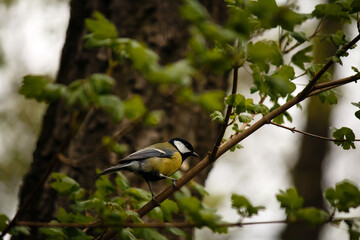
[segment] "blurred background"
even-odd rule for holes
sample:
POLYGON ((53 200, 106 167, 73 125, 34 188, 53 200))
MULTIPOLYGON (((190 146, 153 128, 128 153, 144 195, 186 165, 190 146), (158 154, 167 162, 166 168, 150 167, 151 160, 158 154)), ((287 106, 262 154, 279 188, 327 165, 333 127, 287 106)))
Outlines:
MULTIPOLYGON (((12 216, 16 210, 18 189, 23 176, 29 167, 43 115, 46 106, 33 100, 26 100, 17 93, 23 76, 29 74, 44 74, 55 77, 57 71, 69 17, 69 0, 1 0, 0 5, 0 193, 0 212, 12 216)), ((306 179, 297 177, 297 170, 303 169, 299 159, 304 158, 311 160, 306 153, 315 158, 316 152, 304 153, 303 148, 309 149, 303 142, 302 135, 270 125, 264 127, 240 144, 245 147, 233 153, 227 153, 217 161, 206 182, 206 188, 210 194, 205 200, 207 204, 217 209, 225 221, 234 222, 238 220, 237 212, 231 209, 230 193, 236 193, 247 196, 253 204, 265 206, 266 210, 247 221, 283 220, 285 216, 280 209, 275 197, 279 190, 293 186, 300 178, 306 183, 306 179)), ((348 179, 360 185, 360 158, 359 143, 357 149, 345 151, 331 143, 326 143, 322 152, 322 159, 319 163, 322 190, 344 179, 348 179)), ((318 120, 327 122, 325 134, 329 132, 329 126, 340 128, 344 126, 352 128, 359 139, 360 135, 360 125, 354 114, 355 108, 349 102, 359 102, 360 85, 353 83, 336 90, 340 103, 330 109, 323 110, 329 115, 327 120, 318 120)), ((206 230, 197 230, 195 239, 280 239, 286 225, 280 224, 269 224, 267 225, 257 225, 231 229, 229 235, 218 235, 206 230)), ((343 67, 337 66, 334 70, 334 80, 353 74, 351 66, 360 67, 360 47, 349 51, 349 57, 343 59, 343 67)), ((308 113, 320 111, 317 107, 312 111, 305 101, 302 109, 292 109, 293 122, 285 125, 301 130, 311 129, 308 121, 315 122, 312 118, 306 117, 308 113)), ((320 231, 321 239, 344 239, 346 232, 345 226, 327 226, 320 231)), ((251 83, 250 76, 245 70, 240 73, 239 92, 250 98, 250 93, 242 91, 251 83)), ((300 11, 308 14, 319 1, 301 1, 300 11)), ((358 34, 354 24, 350 28, 345 30, 349 40, 358 34)), ((309 21, 303 27, 311 32, 316 21, 309 21)), ((304 84, 307 79, 298 78, 296 84, 304 84)), ((277 32, 269 32, 267 37, 276 38, 277 32)), ((312 140, 305 136, 304 143, 312 140)), ((360 211, 350 213, 359 216, 360 211)), ((278 1, 279 5, 285 1, 278 1)))

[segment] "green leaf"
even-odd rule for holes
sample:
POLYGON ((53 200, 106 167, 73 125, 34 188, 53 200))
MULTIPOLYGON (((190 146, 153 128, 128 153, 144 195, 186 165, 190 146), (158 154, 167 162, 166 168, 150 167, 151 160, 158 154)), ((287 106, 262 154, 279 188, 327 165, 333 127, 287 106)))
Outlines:
POLYGON ((267 115, 265 114, 269 113, 269 110, 267 106, 263 104, 255 104, 249 103, 251 104, 246 104, 246 111, 251 114, 259 114, 259 113, 263 115, 267 115))
POLYGON ((184 60, 179 60, 179 61, 169 64, 164 67, 163 67, 156 65, 154 67, 150 68, 152 70, 148 72, 149 73, 143 72, 149 81, 156 83, 169 84, 178 84, 184 86, 188 86, 191 82, 191 77, 195 71, 189 63, 188 61, 184 60))
MULTIPOLYGON (((230 148, 230 152, 233 152, 237 149, 241 149, 245 147, 241 146, 243 145, 237 144, 236 145, 230 148)), ((238 132, 237 130, 236 132, 238 132)))
POLYGON ((115 192, 115 188, 114 186, 109 180, 106 176, 101 176, 101 177, 97 179, 95 183, 96 189, 95 196, 101 199, 102 199, 115 192))
POLYGON ((360 110, 359 110, 355 112, 354 114, 360 121, 360 110))
POLYGON ((102 139, 102 144, 107 147, 108 147, 109 151, 112 151, 118 154, 123 154, 128 151, 128 145, 120 143, 117 143, 113 138, 108 136, 104 136, 102 139))
POLYGON ((66 239, 79 240, 90 240, 94 238, 91 236, 86 235, 81 229, 77 228, 68 228, 64 230, 68 238, 66 239))
POLYGON ((238 214, 242 216, 243 217, 250 217, 259 213, 257 212, 260 210, 266 209, 262 206, 258 206, 254 207, 249 201, 246 197, 240 195, 234 194, 233 193, 231 197, 232 207, 235 208, 237 210, 238 214))
POLYGON ((300 14, 296 13, 287 6, 277 6, 276 1, 274 0, 260 0, 256 1, 251 1, 247 2, 248 7, 250 12, 257 16, 261 21, 261 25, 266 29, 273 28, 279 25, 283 28, 287 30, 292 31, 295 26, 300 24, 307 19, 308 15, 300 14))
POLYGON ((3 214, 0 214, 0 232, 1 232, 7 227, 8 223, 9 220, 7 216, 3 214))
POLYGON ((57 173, 53 173, 52 172, 51 177, 54 181, 50 184, 51 187, 61 194, 66 195, 68 195, 79 190, 80 188, 79 184, 73 179, 69 177, 64 174, 57 173))
POLYGON ((32 99, 34 99, 39 102, 44 102, 49 103, 57 100, 63 95, 66 90, 66 89, 63 85, 51 83, 49 78, 45 76, 29 75, 25 76, 24 76, 23 80, 22 85, 19 90, 19 93, 25 96, 25 98, 32 99))
POLYGON ((323 17, 337 21, 341 20, 350 21, 350 16, 347 12, 343 11, 345 9, 337 2, 339 1, 335 1, 331 3, 322 4, 318 4, 315 8, 315 9, 312 13, 312 15, 318 18, 325 18, 323 17))
POLYGON ((44 227, 39 229, 40 233, 46 236, 46 239, 63 240, 64 240, 68 239, 64 232, 64 230, 59 228, 46 228, 44 227))
POLYGON ((131 196, 140 201, 143 200, 147 201, 151 199, 151 194, 148 192, 142 189, 138 188, 129 188, 124 191, 125 194, 131 196))
POLYGON ((281 190, 280 189, 280 193, 276 195, 277 200, 280 202, 280 207, 285 208, 288 217, 303 206, 304 199, 300 196, 298 194, 296 189, 294 188, 290 188, 285 191, 281 190))
POLYGON ((166 229, 166 230, 173 234, 177 236, 183 237, 187 237, 187 234, 182 230, 178 228, 174 227, 169 227, 167 228, 166 229))
POLYGON ((327 199, 331 205, 339 211, 344 212, 349 212, 350 208, 355 208, 359 206, 360 206, 360 192, 357 186, 347 180, 344 181, 336 184, 335 189, 333 188, 329 188, 325 190, 325 199, 327 199))
POLYGON ((124 240, 137 240, 137 238, 133 235, 132 231, 134 231, 130 228, 125 228, 127 229, 121 229, 121 230, 118 234, 119 237, 124 240))
POLYGON ((351 68, 355 73, 359 74, 360 73, 358 69, 359 68, 354 67, 356 66, 351 66, 351 68))
POLYGON ((202 207, 201 203, 197 198, 193 197, 185 197, 179 198, 178 196, 176 200, 177 200, 179 208, 188 213, 190 213, 190 215, 194 215, 194 216, 198 215, 198 210, 202 207))
POLYGON ((264 41, 259 41, 254 44, 250 41, 247 47, 248 51, 248 59, 250 62, 257 63, 255 62, 265 63, 269 62, 276 66, 279 66, 283 64, 283 60, 281 52, 277 44, 273 41, 267 40, 262 40, 264 41))
POLYGON ((220 90, 212 90, 214 91, 209 91, 205 92, 200 95, 199 94, 198 101, 199 105, 207 112, 220 111, 223 109, 224 105, 223 103, 225 95, 224 91, 220 90))
POLYGON ((342 149, 349 150, 351 146, 351 148, 354 149, 356 148, 354 142, 355 138, 355 134, 354 133, 351 129, 346 127, 343 127, 339 129, 334 128, 335 131, 334 131, 332 135, 336 140, 334 143, 335 144, 344 148, 342 149))
POLYGON ((93 33, 93 38, 98 39, 117 38, 118 34, 115 25, 107 19, 106 19, 104 15, 97 11, 96 10, 93 14, 91 19, 89 18, 85 20, 85 24, 88 30, 92 33, 93 33))
MULTIPOLYGON (((338 30, 335 34, 333 34, 329 37, 331 42, 338 48, 339 48, 343 45, 344 45, 349 42, 346 40, 346 36, 343 31, 338 30)), ((336 62, 335 60, 334 62, 336 62)))
POLYGON ((250 123, 253 119, 250 115, 246 114, 240 114, 239 117, 239 121, 245 123, 250 123))
POLYGON ((86 191, 85 193, 85 189, 81 188, 76 191, 72 192, 72 193, 70 197, 72 199, 76 201, 84 200, 82 199, 84 198, 86 191))
POLYGON ((138 119, 144 115, 147 110, 147 109, 140 95, 135 95, 131 97, 131 98, 124 101, 124 116, 132 121, 134 121, 138 119))
POLYGON ((59 222, 64 223, 66 223, 73 222, 74 218, 74 214, 70 213, 67 213, 65 209, 61 207, 59 207, 57 211, 56 218, 57 218, 59 222))
POLYGON ((130 185, 127 179, 121 172, 117 172, 117 177, 115 179, 116 185, 120 188, 118 189, 124 190, 128 189, 130 186, 130 185))
POLYGON ((292 82, 290 80, 294 78, 295 73, 293 68, 292 67, 287 65, 283 65, 280 69, 269 77, 268 77, 266 81, 269 86, 270 86, 272 94, 276 95, 272 97, 276 97, 278 94, 282 97, 285 97, 296 89, 296 85, 292 82))
POLYGON ((160 207, 162 211, 164 219, 167 221, 171 222, 172 220, 172 214, 177 214, 179 210, 178 205, 173 201, 169 199, 167 199, 163 202, 162 202, 160 207))
POLYGON ((99 98, 99 106, 103 108, 105 112, 107 112, 112 118, 115 122, 119 122, 123 119, 124 115, 124 105, 122 101, 117 96, 113 95, 100 95, 99 98))
POLYGON ((153 208, 149 213, 147 216, 152 219, 153 219, 163 222, 164 220, 164 216, 162 210, 159 208, 153 208))
POLYGON ((209 194, 206 190, 204 186, 194 181, 191 181, 191 186, 193 190, 194 190, 203 197, 207 195, 209 195, 209 194))
POLYGON ((219 111, 215 111, 211 114, 210 115, 210 116, 212 120, 212 121, 216 121, 217 120, 222 124, 224 122, 224 118, 223 114, 219 111))
POLYGON ((240 7, 229 7, 229 15, 228 26, 233 30, 246 38, 249 38, 250 34, 260 27, 260 21, 254 16, 250 14, 247 10, 243 9, 240 7))
MULTIPOLYGON (((307 68, 307 72, 311 78, 315 77, 324 66, 323 64, 314 64, 307 68)), ((321 82, 326 82, 332 80, 331 78, 332 78, 331 74, 328 72, 324 72, 326 73, 322 74, 319 80, 321 82)))
POLYGON ((131 219, 134 223, 144 223, 143 220, 142 220, 137 212, 131 210, 127 210, 126 212, 127 214, 131 219))
POLYGON ((116 82, 112 77, 105 74, 95 73, 97 74, 93 74, 89 77, 89 81, 92 87, 96 93, 101 94, 107 94, 111 93, 111 91, 116 82))
POLYGON ((221 223, 221 217, 216 214, 215 210, 205 206, 200 202, 198 198, 192 196, 188 196, 179 194, 175 194, 175 197, 178 203, 179 208, 184 211, 187 218, 190 219, 200 226, 206 226, 215 232, 222 233, 228 232, 226 227, 218 227, 218 224, 221 223))
POLYGON ((150 112, 145 116, 144 124, 148 126, 156 126, 160 124, 164 116, 164 112, 161 110, 154 110, 150 112))
POLYGON ((203 22, 209 19, 211 17, 210 16, 207 11, 198 1, 190 0, 185 0, 184 3, 184 5, 180 8, 180 12, 183 18, 191 22, 196 23, 203 22))
POLYGON ((296 66, 300 67, 300 68, 305 70, 305 66, 304 63, 308 63, 312 61, 313 59, 313 57, 305 54, 312 51, 312 45, 309 46, 299 51, 292 56, 291 60, 296 66))
POLYGON ((140 239, 149 240, 166 240, 168 239, 157 231, 153 229, 149 228, 143 228, 141 229, 135 229, 136 234, 137 232, 136 236, 142 238, 140 239))
POLYGON ((16 236, 22 235, 29 236, 30 236, 30 231, 29 229, 31 228, 24 226, 16 226, 12 228, 11 228, 9 232, 11 235, 16 236))
POLYGON ((337 104, 338 102, 337 96, 336 95, 334 91, 332 90, 328 90, 323 92, 322 92, 318 94, 318 96, 321 102, 324 103, 326 102, 330 104, 330 105, 337 104))
POLYGON ((232 94, 230 95, 225 97, 225 104, 235 107, 239 106, 237 105, 243 105, 244 107, 245 103, 245 97, 241 94, 232 94))
POLYGON ((307 35, 303 32, 290 32, 290 34, 294 39, 300 43, 303 43, 309 41, 311 40, 306 36, 307 35))
POLYGON ((352 220, 344 220, 345 223, 348 227, 348 231, 349 237, 350 240, 358 240, 360 237, 360 227, 358 223, 356 221, 352 220))
MULTIPOLYGON (((356 111, 355 113, 355 115, 360 121, 360 110, 356 111)), ((359 108, 360 109, 360 102, 358 103, 352 102, 351 104, 359 108)))
POLYGON ((130 40, 128 46, 129 46, 127 50, 130 58, 134 65, 135 69, 140 70, 143 74, 147 74, 151 71, 157 70, 157 69, 161 67, 158 65, 159 56, 153 51, 145 46, 145 45, 138 42, 134 40, 130 40))
POLYGON ((353 102, 351 104, 359 108, 360 108, 360 102, 357 103, 353 102))
POLYGON ((308 207, 306 208, 302 208, 298 210, 297 210, 296 214, 297 220, 304 221, 310 225, 310 226, 314 226, 322 224, 328 220, 329 218, 329 214, 323 210, 312 207, 308 207))

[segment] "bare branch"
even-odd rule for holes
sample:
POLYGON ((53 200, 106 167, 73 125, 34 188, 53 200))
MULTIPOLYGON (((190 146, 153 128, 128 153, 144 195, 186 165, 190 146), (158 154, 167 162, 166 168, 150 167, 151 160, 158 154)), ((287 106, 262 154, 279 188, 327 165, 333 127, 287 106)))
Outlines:
MULTIPOLYGON (((275 126, 283 128, 289 130, 294 133, 295 132, 300 133, 304 135, 323 140, 336 142, 340 142, 342 141, 337 139, 325 137, 310 133, 298 130, 294 127, 292 128, 279 124, 272 122, 269 123, 275 126)), ((356 139, 353 141, 360 141, 360 139, 356 139)), ((342 140, 345 141, 347 140, 342 140)))
MULTIPOLYGON (((84 224, 80 223, 58 223, 38 222, 24 221, 20 221, 15 225, 22 226, 35 227, 58 228, 66 228, 70 227, 83 228, 102 228, 117 227, 128 228, 126 227, 135 228, 166 228, 170 227, 183 228, 191 228, 202 227, 203 225, 198 224, 191 222, 158 222, 136 223, 131 222, 123 223, 118 223, 106 224, 97 222, 93 223, 84 224)), ((285 219, 283 220, 255 221, 251 222, 241 222, 243 221, 232 223, 222 223, 216 224, 216 227, 241 227, 249 225, 275 224, 296 223, 305 223, 301 221, 290 221, 285 219)), ((351 220, 355 221, 360 220, 360 217, 344 217, 340 218, 330 218, 330 222, 327 218, 323 223, 344 221, 351 220)))
MULTIPOLYGON (((228 124, 233 107, 232 105, 228 105, 224 121, 222 125, 217 139, 215 144, 214 145, 213 149, 210 154, 210 160, 213 161, 216 159, 215 157, 219 147, 223 139, 226 129, 228 126, 228 124)), ((233 69, 233 79, 232 90, 231 94, 236 94, 238 79, 238 71, 239 67, 237 66, 236 65, 233 69)), ((227 78, 227 74, 224 75, 226 75, 225 77, 227 78)))
POLYGON ((355 75, 337 80, 323 83, 315 84, 313 88, 311 93, 308 95, 309 97, 334 88, 344 85, 351 82, 355 82, 360 79, 360 74, 355 74, 355 75))

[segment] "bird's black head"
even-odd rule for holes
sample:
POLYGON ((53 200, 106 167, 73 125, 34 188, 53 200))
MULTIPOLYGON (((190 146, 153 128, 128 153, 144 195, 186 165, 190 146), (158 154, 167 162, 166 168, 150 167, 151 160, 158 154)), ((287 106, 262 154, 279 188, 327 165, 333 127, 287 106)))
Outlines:
POLYGON ((180 138, 174 138, 170 140, 169 139, 169 143, 173 145, 180 153, 182 155, 182 159, 183 161, 188 157, 192 156, 199 157, 198 154, 194 152, 194 148, 193 147, 187 140, 180 138))

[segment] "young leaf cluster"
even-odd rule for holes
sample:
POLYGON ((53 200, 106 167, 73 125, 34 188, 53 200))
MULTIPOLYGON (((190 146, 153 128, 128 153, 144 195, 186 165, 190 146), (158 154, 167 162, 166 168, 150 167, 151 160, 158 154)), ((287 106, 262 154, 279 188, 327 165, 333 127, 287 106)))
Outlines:
MULTIPOLYGON (((95 181, 95 192, 87 192, 73 179, 63 174, 57 173, 52 174, 52 183, 49 185, 60 194, 67 197, 71 203, 69 209, 58 208, 54 220, 48 224, 61 223, 66 223, 83 224, 79 227, 59 228, 54 228, 48 227, 39 229, 41 233, 48 238, 65 239, 93 239, 90 233, 81 229, 87 224, 97 233, 101 233, 106 226, 126 224, 126 220, 130 219, 135 223, 143 223, 142 219, 137 215, 136 211, 151 199, 151 194, 145 190, 131 187, 125 176, 119 172, 116 177, 114 185, 105 175, 95 181), (91 227, 91 224, 102 224, 104 228, 99 225, 91 227)), ((180 209, 184 212, 186 218, 190 223, 194 224, 198 227, 207 227, 216 232, 223 233, 227 233, 227 228, 218 226, 221 221, 221 217, 217 215, 215 210, 210 208, 205 205, 197 198, 191 195, 191 189, 200 195, 207 194, 203 187, 194 182, 188 187, 184 187, 181 192, 176 193, 175 200, 166 199, 158 208, 153 209, 148 215, 149 218, 155 220, 163 222, 171 222, 173 219, 173 215, 178 213, 180 209)), ((144 227, 131 229, 129 228, 118 228, 117 232, 118 236, 124 239, 168 239, 153 229, 147 228, 145 224, 144 227)), ((187 236, 185 232, 175 227, 168 227, 167 231, 178 236, 187 236)), ((0 228, 5 228, 8 220, 5 215, 0 215, 0 228)))
MULTIPOLYGON (((352 182, 346 180, 335 185, 335 188, 329 188, 325 190, 324 197, 331 207, 330 212, 326 210, 320 209, 313 207, 303 207, 304 199, 298 195, 296 188, 290 188, 285 191, 282 190, 275 196, 280 203, 281 208, 284 208, 287 216, 287 221, 292 222, 305 222, 312 226, 323 224, 329 222, 333 222, 335 223, 340 221, 351 222, 351 227, 349 224, 349 232, 352 226, 356 224, 355 220, 337 220, 335 214, 339 212, 348 212, 352 208, 356 208, 360 206, 360 192, 358 187, 352 182)), ((356 231, 353 228, 352 231, 356 231)))

